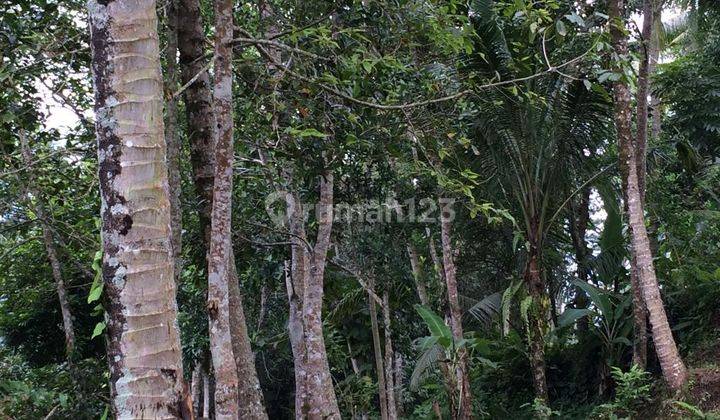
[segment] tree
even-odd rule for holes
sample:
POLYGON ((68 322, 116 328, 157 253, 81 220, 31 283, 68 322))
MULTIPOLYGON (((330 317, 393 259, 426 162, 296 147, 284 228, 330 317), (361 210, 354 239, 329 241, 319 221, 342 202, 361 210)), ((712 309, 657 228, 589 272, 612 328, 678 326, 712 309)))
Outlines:
MULTIPOLYGON (((30 199, 34 199, 35 203, 33 206, 34 211, 42 227, 42 237, 48 259, 51 265, 53 278, 55 282, 58 298, 60 305, 63 323, 63 329, 65 334, 66 350, 67 357, 71 357, 75 347, 75 335, 73 323, 73 319, 66 287, 62 274, 61 264, 58 257, 58 253, 49 219, 50 215, 47 214, 41 193, 36 186, 32 170, 30 171, 28 187, 31 195, 30 199)), ((25 131, 21 130, 19 134, 22 155, 24 163, 28 167, 32 167, 33 156, 25 131)))
POLYGON ((171 240, 169 198, 162 110, 162 81, 155 2, 151 0, 120 0, 106 4, 92 0, 88 4, 92 44, 92 64, 95 92, 96 126, 102 211, 103 266, 102 270, 107 316, 108 355, 113 411, 118 418, 153 417, 180 418, 193 416, 184 384, 175 296, 174 265, 171 240))
MULTIPOLYGON (((621 78, 613 85, 613 94, 615 106, 615 123, 617 131, 621 162, 623 182, 629 215, 629 222, 632 244, 632 253, 637 265, 638 286, 647 307, 652 328, 653 339, 664 377, 669 386, 677 391, 687 382, 687 370, 680 356, 669 325, 662 300, 655 272, 649 240, 645 225, 642 194, 639 182, 636 153, 631 134, 631 98, 627 82, 621 78)), ((610 28, 613 46, 618 58, 614 67, 617 72, 622 72, 622 61, 628 54, 626 41, 623 29, 623 18, 625 5, 623 0, 612 0, 609 4, 610 28)))

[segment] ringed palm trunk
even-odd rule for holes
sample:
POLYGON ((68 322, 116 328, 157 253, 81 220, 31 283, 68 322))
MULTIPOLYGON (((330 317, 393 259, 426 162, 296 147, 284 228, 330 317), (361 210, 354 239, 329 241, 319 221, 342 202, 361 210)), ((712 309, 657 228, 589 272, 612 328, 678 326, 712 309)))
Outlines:
MULTIPOLYGON (((631 132, 631 101, 630 92, 627 85, 622 79, 614 83, 615 121, 617 129, 620 154, 627 169, 623 174, 628 208, 633 257, 637 263, 638 285, 648 310, 650 323, 652 327, 653 340, 665 380, 672 389, 678 390, 687 382, 687 371, 678 351, 666 316, 654 268, 648 235, 645 225, 642 195, 640 187, 631 132)), ((611 33, 613 46, 620 57, 627 55, 627 43, 622 31, 624 4, 623 0, 610 0, 611 33)))
MULTIPOLYGON (((441 211, 441 231, 442 253, 444 272, 444 276, 446 283, 450 314, 451 328, 455 341, 458 342, 463 339, 462 315, 459 303, 456 274, 451 237, 451 213, 450 204, 443 204, 441 211)), ((468 356, 466 348, 462 347, 457 351, 457 362, 455 367, 457 380, 457 389, 459 400, 459 419, 469 419, 473 417, 472 410, 472 404, 468 368, 468 356)))
POLYGON ((113 410, 116 418, 192 418, 192 412, 183 378, 180 341, 177 326, 177 312, 170 224, 170 213, 163 119, 162 81, 155 0, 117 0, 109 3, 90 0, 88 6, 90 21, 101 200, 103 256, 103 276, 107 315, 108 356, 113 410))
POLYGON ((547 311, 547 300, 545 287, 540 270, 540 259, 538 247, 531 241, 529 258, 524 275, 525 280, 528 290, 533 302, 533 306, 528 315, 528 341, 530 353, 529 355, 536 398, 546 403, 549 401, 545 368, 545 355, 544 350, 546 325, 545 324, 545 315, 547 311))
MULTIPOLYGON (((34 209, 37 218, 40 222, 42 230, 42 236, 48 260, 51 266, 52 274, 55 284, 61 311, 66 348, 66 355, 70 358, 74 350, 75 344, 75 338, 73 322, 71 310, 67 292, 62 274, 61 264, 59 260, 51 227, 42 197, 36 183, 33 171, 29 169, 28 174, 28 188, 30 192, 35 200, 34 209)), ((21 152, 25 166, 30 168, 32 164, 32 152, 25 132, 22 129, 19 134, 21 148, 21 152)))

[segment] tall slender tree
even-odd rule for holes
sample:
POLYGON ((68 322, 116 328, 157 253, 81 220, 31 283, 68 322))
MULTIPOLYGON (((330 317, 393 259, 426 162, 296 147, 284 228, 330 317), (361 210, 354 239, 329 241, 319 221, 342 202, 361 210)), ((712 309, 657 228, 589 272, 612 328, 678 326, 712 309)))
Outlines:
POLYGON ((97 137, 100 179, 103 257, 102 272, 107 314, 108 355, 113 410, 117 418, 192 418, 192 411, 184 382, 175 296, 174 265, 171 241, 170 210, 163 121, 163 95, 155 0, 120 0, 109 2, 90 0, 88 6, 90 20, 97 137))
MULTIPOLYGON (((63 323, 63 328, 65 335, 66 353, 68 357, 71 357, 75 347, 75 335, 72 314, 67 291, 62 273, 62 267, 59 259, 52 228, 43 198, 37 185, 33 170, 28 170, 28 190, 31 195, 30 199, 34 201, 32 207, 41 226, 42 230, 42 237, 48 259, 50 263, 60 306, 63 323)), ((25 131, 21 130, 19 134, 22 158, 26 167, 31 168, 33 159, 32 151, 25 131)))
MULTIPOLYGON (((629 223, 632 245, 632 257, 636 260, 637 268, 638 285, 648 310, 653 339, 664 377, 669 386, 677 391, 687 382, 687 370, 680 356, 669 325, 662 300, 653 262, 648 235, 645 225, 642 194, 640 188, 636 155, 631 130, 632 113, 630 92, 626 81, 621 78, 614 83, 613 94, 615 106, 615 123, 617 131, 623 180, 629 215, 629 223)), ((610 27, 612 42, 616 55, 615 70, 622 74, 622 62, 628 55, 627 42, 624 28, 625 4, 623 0, 610 0, 609 5, 610 27)))

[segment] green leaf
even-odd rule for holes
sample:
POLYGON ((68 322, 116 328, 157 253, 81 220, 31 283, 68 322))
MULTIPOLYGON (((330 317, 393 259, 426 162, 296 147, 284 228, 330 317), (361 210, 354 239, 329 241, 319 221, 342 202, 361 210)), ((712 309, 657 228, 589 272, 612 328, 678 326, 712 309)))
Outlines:
POLYGON ((429 309, 421 305, 415 305, 416 310, 424 320, 430 331, 433 336, 438 337, 438 341, 444 346, 452 342, 452 334, 450 329, 442 318, 429 309))
POLYGON ((610 301, 608 292, 591 285, 587 282, 576 279, 572 281, 573 284, 579 287, 587 293, 592 301, 597 307, 604 317, 612 317, 612 306, 610 301))
POLYGON ((92 339, 102 334, 106 327, 106 326, 105 322, 98 322, 98 323, 95 327, 91 336, 91 340, 92 339))
POLYGON ((573 12, 573 13, 569 15, 565 15, 565 18, 572 23, 573 23, 581 27, 585 27, 585 22, 583 18, 577 14, 573 12))
POLYGON ((563 328, 574 324, 576 320, 585 316, 592 314, 591 310, 583 308, 569 308, 564 311, 558 318, 558 327, 563 328))
POLYGON ((567 30, 563 22, 559 20, 556 23, 556 30, 559 35, 563 37, 567 34, 567 30))
POLYGON ((329 136, 321 132, 316 129, 312 128, 302 129, 289 128, 289 134, 299 137, 303 138, 308 137, 312 137, 325 138, 329 136))

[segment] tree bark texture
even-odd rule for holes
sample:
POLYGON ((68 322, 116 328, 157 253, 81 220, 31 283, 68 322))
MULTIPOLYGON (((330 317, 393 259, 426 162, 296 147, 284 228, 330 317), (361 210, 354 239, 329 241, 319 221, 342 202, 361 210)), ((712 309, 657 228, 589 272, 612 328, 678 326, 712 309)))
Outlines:
MULTIPOLYGON (((463 339, 462 316, 461 308, 459 304, 456 274, 451 236, 451 225, 449 203, 441 207, 441 235, 443 264, 450 312, 451 329, 456 342, 463 339)), ((468 356, 466 348, 462 347, 457 351, 457 362, 455 367, 456 371, 459 402, 459 419, 469 419, 473 417, 468 367, 468 356)))
MULTIPOLYGON (((633 256, 636 260, 639 287, 647 307, 655 346, 665 380, 672 389, 679 390, 687 380, 687 371, 677 349, 665 312, 653 264, 649 241, 644 220, 642 195, 640 190, 631 131, 631 99, 629 90, 625 81, 621 79, 614 84, 615 119, 621 158, 628 170, 623 173, 627 202, 633 256)), ((625 6, 623 0, 611 0, 609 12, 611 24, 610 28, 613 45, 618 56, 623 57, 627 55, 627 43, 623 30, 623 14, 625 6)))
MULTIPOLYGON (((205 41, 198 0, 178 0, 178 48, 180 52, 181 79, 184 85, 196 77, 183 93, 185 103, 191 159, 195 188, 200 199, 198 212, 201 228, 204 232, 205 246, 209 251, 211 234, 210 224, 213 201, 213 188, 215 181, 215 161, 217 129, 208 73, 203 70, 206 65, 203 46, 205 41)), ((228 267, 228 302, 230 325, 230 334, 238 378, 240 416, 264 416, 264 409, 258 409, 263 403, 262 394, 257 376, 243 309, 232 244, 230 243, 228 267)), ((232 54, 227 48, 225 53, 232 54)))
POLYGON ((230 273, 231 225, 234 151, 233 144, 232 82, 232 53, 229 44, 232 39, 232 0, 216 0, 215 5, 215 28, 216 32, 215 47, 214 109, 216 113, 215 170, 213 188, 210 245, 208 257, 208 303, 210 346, 216 383, 215 392, 215 414, 218 419, 239 419, 238 388, 238 375, 230 327, 230 304, 229 299, 230 273))
MULTIPOLYGON (((166 104, 165 115, 166 158, 168 169, 169 196, 171 217, 171 232, 173 255, 175 263, 175 281, 179 281, 182 269, 181 251, 182 243, 182 211, 180 203, 181 186, 180 165, 180 157, 181 147, 178 133, 177 116, 177 100, 170 95, 166 104)), ((177 9, 176 0, 169 0, 165 9, 167 29, 166 34, 167 42, 165 54, 166 66, 166 92, 174 92, 177 88, 178 82, 177 69, 177 51, 178 47, 177 30, 177 9)))
POLYGON ((100 182, 103 254, 103 276, 107 315, 108 354, 113 411, 118 419, 151 418, 193 418, 184 382, 177 319, 176 294, 170 220, 170 210, 163 121, 162 81, 155 0, 116 0, 108 3, 90 0, 88 6, 90 21, 100 182))

